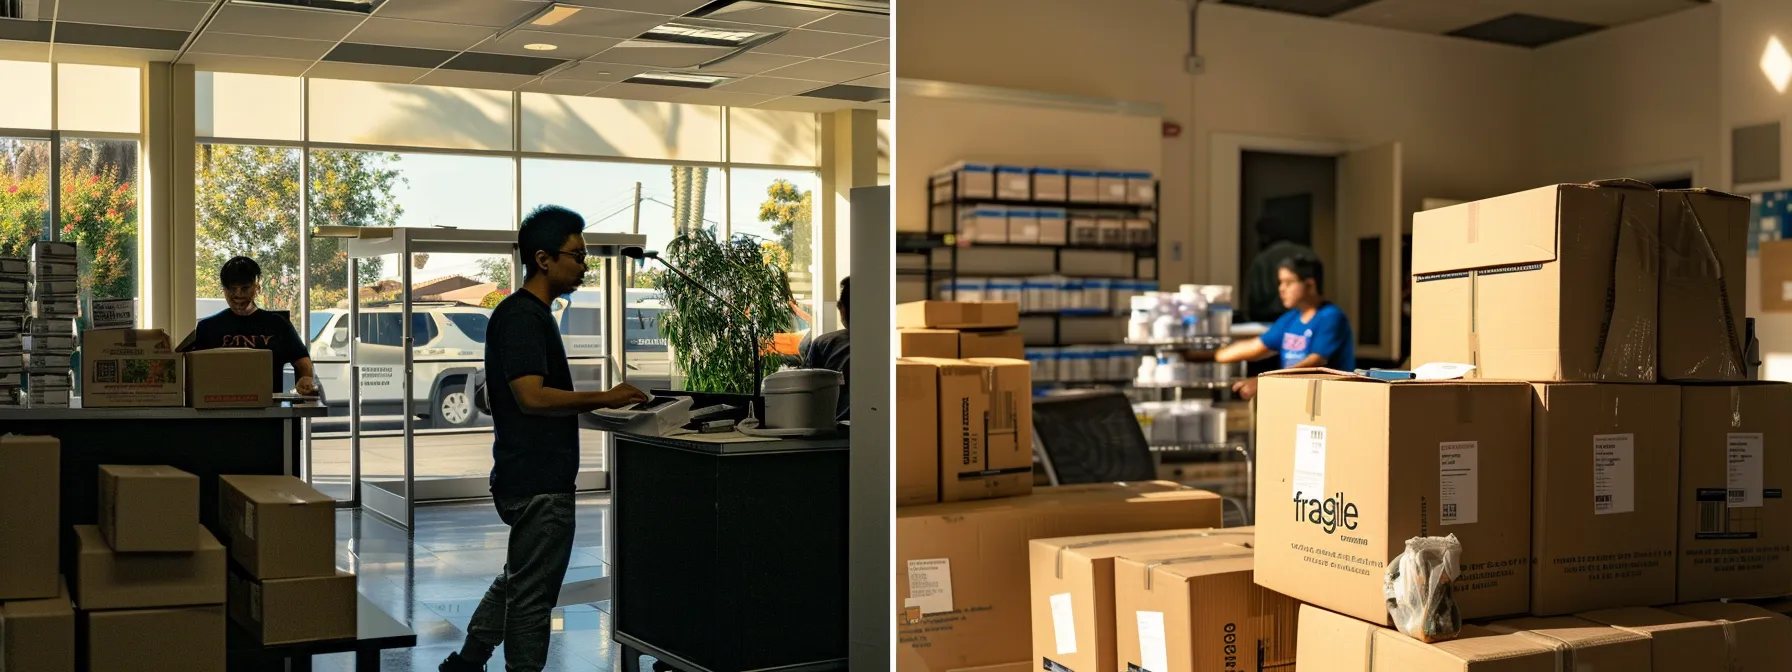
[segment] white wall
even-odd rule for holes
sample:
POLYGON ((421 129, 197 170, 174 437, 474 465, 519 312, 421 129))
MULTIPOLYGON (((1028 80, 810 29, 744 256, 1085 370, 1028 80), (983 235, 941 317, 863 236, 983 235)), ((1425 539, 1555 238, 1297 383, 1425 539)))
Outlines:
MULTIPOLYGON (((1720 76, 1722 105, 1720 174, 1726 187, 1730 186, 1728 133, 1732 127, 1775 121, 1787 122, 1792 109, 1792 89, 1785 93, 1776 91, 1758 66, 1770 39, 1776 38, 1792 50, 1792 4, 1781 0, 1718 0, 1721 17, 1720 76)), ((1759 259, 1750 257, 1747 279, 1749 294, 1747 314, 1754 318, 1763 361, 1792 357, 1792 313, 1761 313, 1758 293, 1759 259)), ((1782 138, 1782 182, 1772 187, 1784 189, 1792 185, 1792 144, 1782 138)), ((1768 371, 1776 371, 1779 379, 1792 379, 1781 366, 1767 366, 1768 371)))

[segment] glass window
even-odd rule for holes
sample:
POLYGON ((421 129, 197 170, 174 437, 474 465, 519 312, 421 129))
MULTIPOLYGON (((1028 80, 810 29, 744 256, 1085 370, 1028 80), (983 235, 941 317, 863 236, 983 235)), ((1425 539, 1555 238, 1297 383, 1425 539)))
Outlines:
POLYGON ((315 142, 485 150, 511 150, 511 99, 509 91, 500 91, 319 79, 309 79, 309 99, 310 139, 315 142))
POLYGON ((46 140, 28 140, 0 138, 0 257, 27 257, 31 241, 49 238, 48 201, 47 194, 50 187, 50 142, 46 140))
POLYGON ((296 141, 301 139, 301 115, 302 109, 301 78, 233 73, 199 72, 195 76, 195 100, 196 136, 203 137, 296 141))
POLYGON ((513 159, 503 157, 417 153, 400 154, 390 165, 399 175, 394 191, 398 210, 397 225, 403 227, 448 227, 464 229, 516 230, 516 220, 513 194, 515 177, 513 159))
POLYGON ((783 266, 798 305, 791 306, 797 325, 804 328, 815 321, 813 315, 816 291, 813 286, 815 237, 813 211, 814 193, 819 185, 819 177, 814 171, 794 170, 768 170, 736 168, 732 170, 730 207, 734 235, 753 237, 766 251, 768 261, 783 266))
MULTIPOLYGON (((399 195, 404 187, 401 171, 402 157, 393 153, 316 150, 309 152, 311 186, 308 211, 310 231, 320 226, 367 226, 388 227, 396 225, 402 212, 399 195)), ((344 311, 348 308, 347 255, 340 239, 308 237, 304 242, 310 246, 309 267, 304 271, 310 274, 310 309, 344 311)), ((381 281, 389 275, 393 259, 377 257, 359 260, 357 284, 369 299, 388 290, 381 281)))
POLYGON ((486 330, 489 323, 489 316, 479 313, 446 313, 445 316, 449 322, 470 340, 476 343, 486 343, 486 330))
POLYGON ((4 104, 0 104, 0 128, 31 129, 51 129, 51 97, 50 67, 48 63, 0 60, 0 82, 4 83, 4 104))
POLYGON ((137 297, 138 220, 137 187, 138 142, 132 141, 67 138, 61 144, 60 209, 58 239, 77 244, 79 264, 79 284, 84 296, 95 299, 123 299, 137 297))
MULTIPOLYGON (((663 250, 680 229, 690 227, 706 227, 723 234, 726 209, 721 170, 714 168, 589 161, 525 159, 523 163, 523 201, 525 212, 540 205, 553 204, 573 209, 584 217, 589 231, 627 233, 634 232, 637 219, 636 189, 639 184, 638 232, 647 235, 647 249, 663 250)), ((648 287, 649 278, 659 272, 654 266, 638 265, 635 269, 635 287, 648 287)))
MULTIPOLYGON (((262 270, 258 303, 264 309, 285 311, 296 317, 302 309, 300 299, 300 268, 299 177, 300 149, 218 144, 200 144, 195 151, 195 296, 198 303, 196 315, 207 316, 225 308, 218 272, 227 260, 242 255, 255 260, 262 270)), ((322 329, 314 312, 312 329, 322 329)))
POLYGON ((526 93, 521 96, 523 150, 532 152, 622 157, 629 158, 716 162, 721 160, 721 107, 641 101, 526 93))
POLYGON ((57 128, 61 130, 124 133, 138 134, 141 129, 141 113, 140 96, 142 72, 139 68, 74 64, 58 64, 57 91, 57 128))
POLYGON ((777 165, 808 166, 819 166, 818 121, 816 114, 810 113, 737 108, 731 108, 729 112, 729 161, 734 162, 777 165))
POLYGON ((876 124, 877 146, 877 170, 880 176, 880 184, 888 184, 887 177, 891 172, 891 157, 894 140, 895 128, 893 120, 889 119, 879 119, 876 124))

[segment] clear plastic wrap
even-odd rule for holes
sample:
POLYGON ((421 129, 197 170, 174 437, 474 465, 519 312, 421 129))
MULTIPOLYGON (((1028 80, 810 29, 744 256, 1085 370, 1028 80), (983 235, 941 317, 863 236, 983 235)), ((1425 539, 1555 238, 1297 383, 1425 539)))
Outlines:
POLYGON ((1461 546, 1454 534, 1443 537, 1415 537, 1406 541, 1406 550, 1390 563, 1384 580, 1384 595, 1394 628, 1424 643, 1447 641, 1458 636, 1462 628, 1461 614, 1453 597, 1452 585, 1458 575, 1461 546))

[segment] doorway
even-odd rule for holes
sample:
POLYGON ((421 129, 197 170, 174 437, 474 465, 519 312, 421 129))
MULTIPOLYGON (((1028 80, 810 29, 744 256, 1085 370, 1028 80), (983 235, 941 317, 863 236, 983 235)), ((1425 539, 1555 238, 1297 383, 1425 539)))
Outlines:
POLYGON ((1257 287, 1273 278, 1273 270, 1254 269, 1253 263, 1261 256, 1266 260, 1280 255, 1262 256, 1268 248, 1293 246, 1309 250, 1328 267, 1334 266, 1334 242, 1336 238, 1337 157, 1260 151, 1244 151, 1240 159, 1240 218, 1238 266, 1241 271, 1239 290, 1245 298, 1241 304, 1244 322, 1272 322, 1284 312, 1272 286, 1257 287))

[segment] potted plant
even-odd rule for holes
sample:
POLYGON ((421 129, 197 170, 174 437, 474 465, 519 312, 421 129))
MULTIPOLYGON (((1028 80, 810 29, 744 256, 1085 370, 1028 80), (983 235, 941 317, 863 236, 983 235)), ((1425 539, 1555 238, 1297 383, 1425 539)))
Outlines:
MULTIPOLYGON (((660 275, 657 284, 664 294, 668 309, 661 318, 661 329, 675 361, 684 373, 686 390, 755 395, 753 367, 756 355, 766 355, 774 334, 790 329, 792 297, 784 267, 766 258, 761 245, 745 235, 722 241, 709 229, 686 229, 667 246, 667 260, 741 310, 737 311, 672 272, 660 275)), ((777 356, 758 356, 761 376, 777 371, 781 363, 777 356)))

